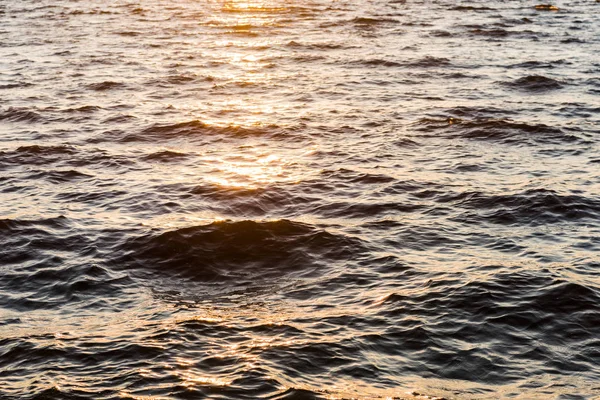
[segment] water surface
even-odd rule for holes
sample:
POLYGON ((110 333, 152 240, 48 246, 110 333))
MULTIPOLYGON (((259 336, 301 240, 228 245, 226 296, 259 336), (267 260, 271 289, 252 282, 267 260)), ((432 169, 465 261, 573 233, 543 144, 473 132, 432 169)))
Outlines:
POLYGON ((0 1, 0 397, 7 399, 348 399, 419 398, 418 394, 459 399, 591 399, 600 396, 600 77, 600 2, 560 0, 552 11, 528 1, 301 0, 0 1))

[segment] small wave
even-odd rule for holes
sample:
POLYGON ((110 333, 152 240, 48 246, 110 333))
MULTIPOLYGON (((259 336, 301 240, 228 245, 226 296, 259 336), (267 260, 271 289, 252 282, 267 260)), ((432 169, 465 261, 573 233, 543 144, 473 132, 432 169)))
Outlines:
POLYGON ((579 44, 586 43, 586 40, 580 38, 574 37, 568 37, 570 38, 563 39, 559 42, 565 44, 574 44, 572 43, 579 44))
POLYGON ((528 61, 511 65, 510 64, 509 68, 540 69, 551 69, 556 68, 556 66, 565 64, 564 60, 558 60, 556 61, 545 62, 539 61, 528 61))
POLYGON ((17 108, 9 107, 9 108, 0 112, 0 121, 19 122, 38 122, 44 119, 41 115, 35 112, 28 109, 22 108, 17 108))
POLYGON ((92 113, 101 110, 101 107, 89 105, 85 106, 83 106, 75 108, 71 108, 62 110, 63 112, 68 113, 78 112, 79 113, 92 113))
POLYGON ((69 251, 78 240, 74 240, 67 242, 63 240, 65 236, 58 235, 58 232, 67 232, 69 227, 69 222, 67 218, 61 216, 59 217, 34 220, 12 219, 0 219, 0 261, 5 265, 13 263, 19 265, 27 261, 43 260, 47 259, 46 250, 59 249, 69 251))
POLYGON ((348 49, 353 47, 344 44, 338 43, 303 43, 295 41, 289 41, 286 46, 292 48, 298 48, 314 50, 331 50, 348 49))
POLYGON ((563 84, 558 81, 557 80, 539 75, 533 75, 520 78, 512 82, 508 82, 502 83, 506 86, 514 89, 533 92, 542 92, 559 89, 563 87, 563 84))
POLYGON ((384 24, 393 24, 398 23, 398 20, 390 18, 380 17, 358 17, 351 20, 352 23, 360 27, 371 26, 376 26, 384 24))
POLYGON ((502 38, 507 37, 514 34, 516 32, 509 31, 501 28, 491 29, 481 28, 477 28, 469 31, 472 35, 477 36, 481 36, 495 38, 502 38))
POLYGON ((437 57, 427 56, 419 60, 407 64, 407 66, 423 68, 436 67, 447 66, 451 64, 450 60, 442 57, 437 57))
POLYGON ((568 314, 576 312, 588 312, 598 314, 600 313, 600 291, 591 287, 587 287, 577 283, 563 281, 559 281, 548 288, 531 302, 532 308, 554 314, 568 314))
POLYGON ((11 165, 46 165, 51 162, 54 162, 76 153, 77 152, 75 148, 67 145, 51 146, 29 145, 31 146, 22 146, 12 151, 0 151, 0 164, 11 165))
POLYGON ((177 160, 177 161, 188 157, 188 155, 184 153, 173 151, 167 150, 156 152, 143 157, 144 160, 149 161, 153 161, 168 162, 177 160))
POLYGON ((126 85, 122 83, 118 82, 110 81, 106 81, 97 83, 89 84, 87 88, 94 91, 105 91, 118 89, 122 89, 126 87, 126 85))
POLYGON ((391 183, 396 179, 388 175, 364 172, 343 168, 335 170, 325 170, 321 172, 322 178, 330 182, 333 179, 342 181, 351 184, 364 184, 366 185, 373 184, 391 183))
POLYGON ((459 106, 446 110, 445 115, 450 115, 457 116, 461 118, 478 119, 482 119, 489 118, 492 116, 512 114, 510 110, 502 109, 491 107, 477 107, 459 106))
POLYGON ((355 63, 360 64, 366 66, 373 66, 378 67, 376 66, 391 67, 402 67, 406 65, 403 63, 393 61, 389 60, 379 59, 368 59, 366 60, 360 60, 355 63))
POLYGON ((143 33, 135 31, 120 31, 115 33, 118 34, 116 35, 127 37, 135 37, 143 35, 143 33))
POLYGON ((448 37, 452 37, 454 36, 452 33, 445 30, 435 30, 431 32, 430 31, 430 36, 437 37, 441 37, 445 38, 448 37))
POLYGON ((33 86, 33 84, 25 82, 17 82, 19 83, 0 84, 0 90, 3 89, 12 89, 28 87, 33 86))
POLYGON ((461 138, 481 140, 493 140, 508 144, 525 145, 536 143, 570 143, 584 140, 560 128, 541 124, 534 124, 501 119, 490 119, 486 118, 471 120, 463 120, 458 118, 450 117, 444 120, 442 119, 434 119, 426 118, 419 121, 416 125, 416 131, 426 135, 430 135, 436 132, 443 134, 450 138, 461 138))
POLYGON ((600 199, 573 195, 562 195, 552 190, 538 189, 507 195, 487 195, 477 192, 470 193, 466 192, 454 198, 438 199, 440 201, 452 201, 459 207, 475 210, 478 215, 462 215, 459 220, 481 221, 481 220, 504 224, 530 224, 537 225, 551 223, 560 223, 564 221, 586 219, 594 220, 600 218, 600 199))
POLYGON ((198 79, 198 77, 194 74, 174 74, 176 75, 171 75, 167 78, 167 82, 171 84, 186 84, 194 81, 198 79))
POLYGON ((47 146, 31 145, 29 146, 22 146, 17 148, 16 151, 19 153, 33 154, 48 155, 55 155, 72 154, 76 152, 76 150, 74 147, 66 145, 52 146, 47 146))
POLYGON ((59 217, 36 220, 8 219, 0 219, 0 232, 4 233, 9 232, 13 233, 22 229, 37 226, 41 226, 50 228, 54 229, 67 227, 68 219, 63 216, 59 216, 59 217))
POLYGON ((369 202, 365 201, 359 202, 339 202, 331 201, 324 205, 316 207, 314 211, 319 215, 329 218, 368 218, 379 217, 387 215, 398 215, 398 213, 412 213, 425 207, 419 204, 403 203, 397 201, 383 202, 369 202))
POLYGON ((401 62, 389 60, 381 59, 364 59, 356 61, 355 64, 372 67, 376 67, 380 66, 387 67, 408 67, 425 68, 440 67, 447 66, 451 64, 450 60, 446 58, 441 58, 435 57, 427 56, 423 58, 418 60, 406 62, 401 62))
POLYGON ((94 176, 87 174, 74 170, 52 170, 50 171, 37 171, 28 177, 28 179, 44 179, 52 183, 59 184, 77 180, 88 179, 94 176))
POLYGON ((493 8, 492 8, 484 6, 465 6, 462 5, 458 6, 452 7, 448 10, 457 11, 493 11, 497 9, 493 8))
POLYGON ((148 234, 128 241, 119 251, 126 254, 114 261, 123 268, 142 267, 163 273, 195 280, 208 282, 213 281, 253 279, 310 272, 318 268, 323 268, 330 262, 351 259, 365 249, 357 239, 332 234, 309 225, 287 220, 266 222, 245 221, 237 222, 225 221, 167 232, 158 235, 148 234))
POLYGON ((276 135, 280 134, 284 131, 277 125, 270 125, 251 128, 233 125, 223 126, 210 125, 197 120, 167 125, 157 124, 149 127, 139 133, 125 135, 121 140, 122 142, 141 141, 153 141, 164 139, 172 139, 182 137, 207 137, 215 135, 222 135, 234 137, 238 137, 268 135, 276 135))

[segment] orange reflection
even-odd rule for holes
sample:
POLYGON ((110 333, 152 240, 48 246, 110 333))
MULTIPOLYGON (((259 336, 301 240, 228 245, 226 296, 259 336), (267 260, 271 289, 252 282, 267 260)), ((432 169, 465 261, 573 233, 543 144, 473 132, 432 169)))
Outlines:
POLYGON ((225 2, 222 8, 223 12, 237 13, 246 12, 263 12, 275 13, 284 10, 284 8, 275 6, 269 1, 258 1, 236 0, 231 0, 225 2))
POLYGON ((264 154, 253 157, 249 155, 234 157, 238 159, 212 159, 218 170, 217 173, 206 177, 207 181, 219 186, 233 188, 241 188, 254 189, 268 185, 285 179, 286 175, 284 171, 285 163, 277 156, 273 154, 264 154))

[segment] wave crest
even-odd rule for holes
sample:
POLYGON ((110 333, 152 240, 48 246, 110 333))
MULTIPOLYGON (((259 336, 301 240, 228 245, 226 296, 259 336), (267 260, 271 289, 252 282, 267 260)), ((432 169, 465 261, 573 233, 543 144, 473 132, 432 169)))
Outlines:
POLYGON ((174 275, 202 281, 237 279, 244 276, 261 277, 303 273, 324 266, 326 262, 349 260, 364 249, 361 243, 356 239, 330 233, 307 224, 284 220, 261 222, 247 220, 238 222, 224 221, 166 232, 159 235, 144 235, 128 241, 121 250, 125 254, 116 261, 123 266, 146 267, 174 275))

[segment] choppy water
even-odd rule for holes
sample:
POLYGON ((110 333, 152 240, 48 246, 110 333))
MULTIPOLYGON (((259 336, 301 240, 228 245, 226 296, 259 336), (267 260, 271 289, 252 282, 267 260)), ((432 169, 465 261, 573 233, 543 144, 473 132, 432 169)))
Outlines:
POLYGON ((536 9, 533 1, 284 0, 120 0, 98 1, 0 0, 0 397, 4 399, 319 399, 439 396, 460 399, 589 399, 600 395, 600 5, 592 0, 558 0, 559 11, 536 9))

